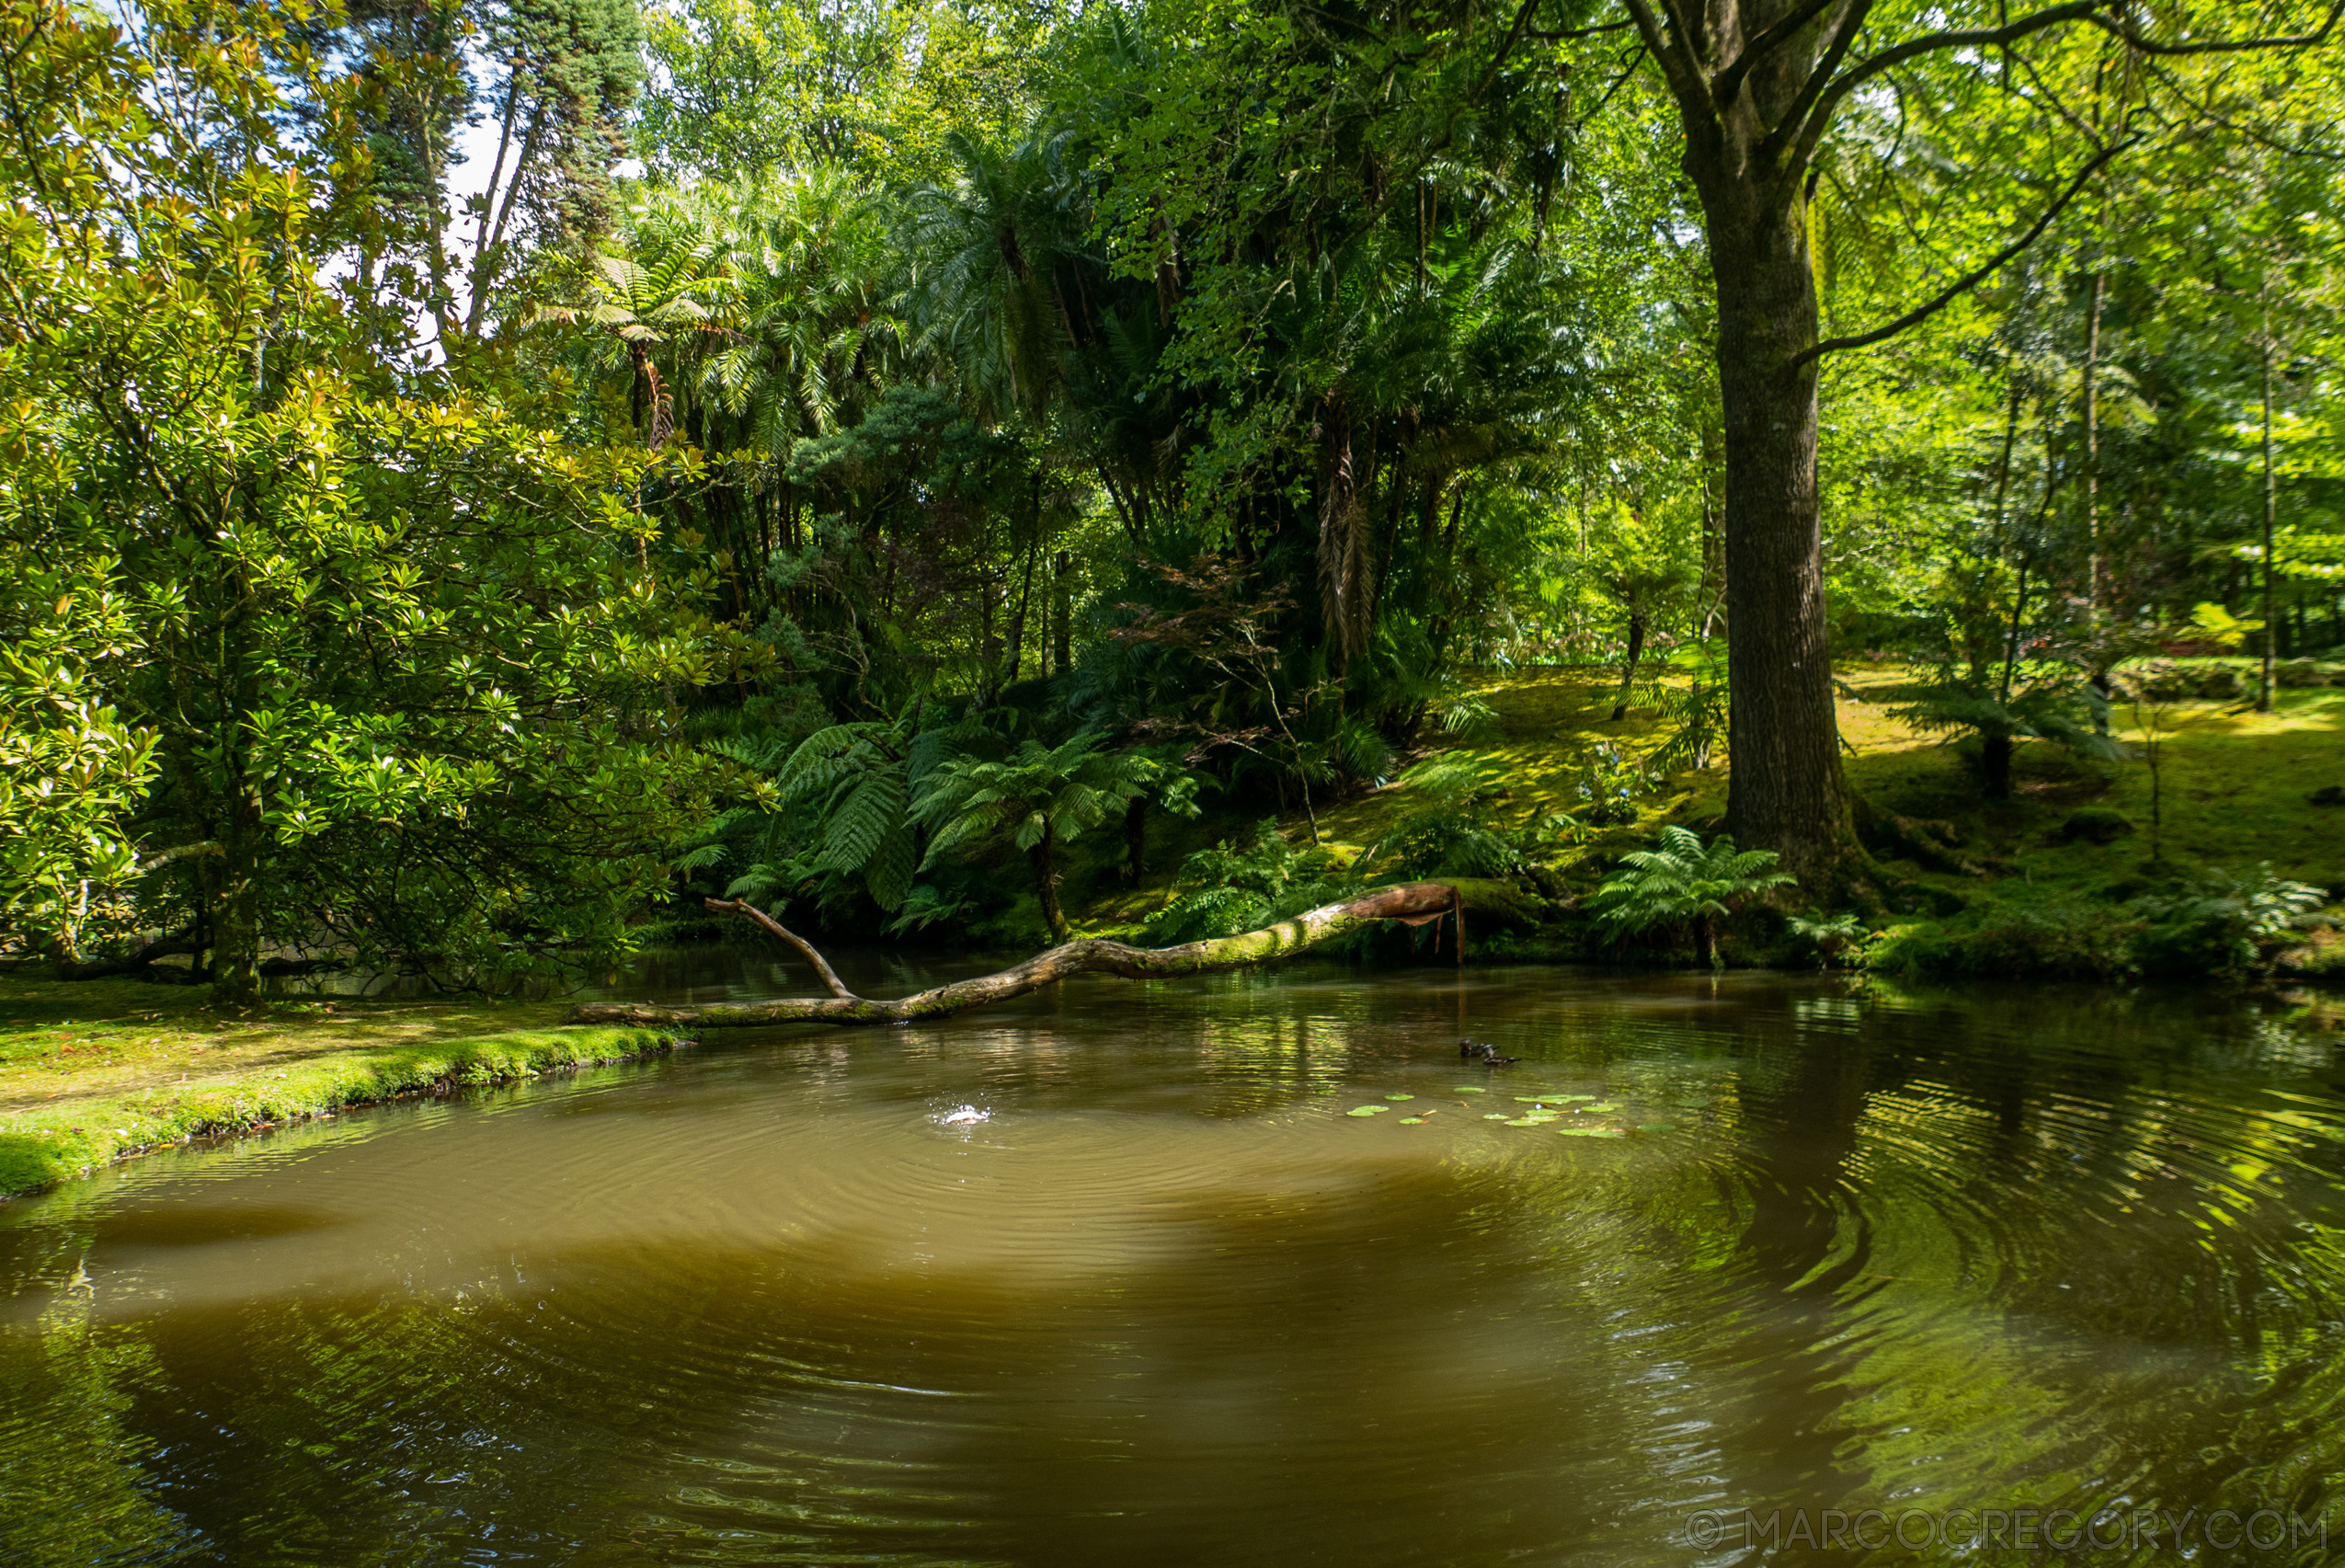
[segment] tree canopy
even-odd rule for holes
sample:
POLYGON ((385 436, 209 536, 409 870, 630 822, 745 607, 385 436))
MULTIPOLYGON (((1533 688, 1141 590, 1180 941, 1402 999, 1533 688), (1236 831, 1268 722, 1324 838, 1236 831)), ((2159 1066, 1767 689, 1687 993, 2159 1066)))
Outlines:
MULTIPOLYGON (((802 901, 841 927, 1063 937, 1067 842, 1122 817, 1137 878, 1149 819, 1206 799, 1241 823, 1375 788, 1475 713, 1474 681, 1493 669, 1584 663, 1677 728, 1645 768, 1728 767, 1732 841, 1827 878, 1854 853, 1831 664, 1870 652, 1911 667, 1905 713, 1982 741, 1985 790, 2008 791, 2010 747, 2034 738, 2092 750, 2122 661, 2229 635, 2262 670, 2341 641, 2338 8, 2325 0, 1529 0, 1506 7, 1174 0, 1102 9, 787 0, 438 0, 419 7, 156 0, 98 15, 46 0, 0 0, 6 287, 0 309, 0 903, 11 952, 64 962, 176 944, 231 998, 250 998, 264 964, 362 960, 488 988, 606 962, 656 914, 710 896, 802 901)), ((1416 837, 1424 868, 1490 830, 1469 789, 1416 837)), ((1646 774, 1591 753, 1587 800, 1630 796, 1646 774)))

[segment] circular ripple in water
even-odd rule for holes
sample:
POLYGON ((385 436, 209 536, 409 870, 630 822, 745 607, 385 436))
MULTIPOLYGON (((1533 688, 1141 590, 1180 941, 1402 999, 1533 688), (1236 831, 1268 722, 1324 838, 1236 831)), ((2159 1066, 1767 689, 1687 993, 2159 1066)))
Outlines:
POLYGON ((1860 1004, 1818 981, 1576 979, 1532 970, 1137 988, 1106 982, 934 1028, 849 1036, 779 1032, 652 1068, 347 1119, 271 1139, 133 1166, 6 1214, 0 1539, 29 1562, 1685 1562, 1693 1508, 2177 1505, 2329 1506, 2340 1310, 2339 1083, 2331 1039, 2233 1011, 2187 1013, 2095 996, 1860 1004), (1525 1063, 1499 1072, 1458 1063, 1458 1034, 1493 1036, 1525 1063))

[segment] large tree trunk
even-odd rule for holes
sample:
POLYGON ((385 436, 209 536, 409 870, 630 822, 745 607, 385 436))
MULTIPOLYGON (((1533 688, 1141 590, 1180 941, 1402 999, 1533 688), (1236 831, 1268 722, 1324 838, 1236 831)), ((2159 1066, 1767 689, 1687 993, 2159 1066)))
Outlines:
POLYGON ((212 981, 212 1004, 224 1011, 247 1011, 259 1004, 259 924, 258 890, 249 870, 232 869, 217 907, 212 981))
POLYGON ((1007 970, 892 1000, 868 1000, 850 992, 818 950, 748 903, 706 898, 708 909, 748 916, 798 950, 816 969, 831 996, 753 1003, 677 1008, 629 1003, 589 1003, 572 1009, 567 1023, 708 1027, 755 1026, 794 1022, 864 1024, 902 1024, 945 1015, 1031 992, 1078 973, 1104 972, 1133 979, 1175 978, 1247 967, 1300 953, 1378 921, 1391 920, 1417 926, 1449 915, 1462 933, 1462 906, 1457 891, 1447 884, 1417 883, 1379 889, 1350 900, 1326 905, 1254 933, 1149 950, 1099 938, 1064 943, 1007 970))
MULTIPOLYGON (((1837 861, 1853 842, 1840 765, 1826 635, 1817 475, 1817 369, 1818 314, 1804 195, 1795 172, 1774 166, 1763 147, 1764 125, 1746 97, 1721 125, 1689 126, 1685 164, 1703 203, 1719 309, 1717 350, 1725 450, 1724 540, 1731 706, 1728 828, 1739 843, 1778 851, 1788 869, 1802 874, 1837 861)), ((1752 81, 1755 97, 1772 97, 1772 72, 1764 66, 1752 81)))

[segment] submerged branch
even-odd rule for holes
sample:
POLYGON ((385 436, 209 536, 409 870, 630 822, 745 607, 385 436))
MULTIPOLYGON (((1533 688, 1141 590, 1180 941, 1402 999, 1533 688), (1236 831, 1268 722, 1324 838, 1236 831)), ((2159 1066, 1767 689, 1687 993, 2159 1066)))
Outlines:
POLYGON ((847 1025, 902 1024, 955 1013, 1040 990, 1075 974, 1097 971, 1135 979, 1173 978, 1237 968, 1296 955, 1377 921, 1393 920, 1414 925, 1452 916, 1462 943, 1462 906, 1457 890, 1445 883, 1413 883, 1375 890, 1357 898, 1323 906, 1254 932, 1151 950, 1102 939, 1081 939, 1056 946, 1008 969, 891 1000, 864 999, 848 990, 813 946, 744 902, 706 899, 711 910, 745 914, 794 946, 815 966, 832 996, 682 1008, 617 1002, 579 1004, 567 1016, 566 1023, 729 1027, 806 1022, 847 1025))

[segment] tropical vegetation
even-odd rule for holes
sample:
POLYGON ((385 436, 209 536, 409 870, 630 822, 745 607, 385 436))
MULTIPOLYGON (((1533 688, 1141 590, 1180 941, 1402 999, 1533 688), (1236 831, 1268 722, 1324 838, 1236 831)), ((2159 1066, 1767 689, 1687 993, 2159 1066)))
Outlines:
POLYGON ((2196 972, 2254 971, 2333 885, 2168 854, 2168 742, 2234 708, 2279 718, 2328 685, 2345 625, 2339 13, 2317 0, 1543 2, 1504 8, 1156 0, 1110 9, 726 0, 440 0, 423 6, 0 0, 0 959, 63 975, 182 974, 249 1008, 272 971, 352 967, 481 992, 579 978, 742 897, 831 934, 1015 946, 1092 929, 1205 936, 1393 879, 1463 881, 1508 938, 1587 957, 1668 952, 1882 962, 1958 939, 2018 863, 1973 853, 1957 817, 2036 809, 2070 821, 2145 768, 2150 870, 2128 830, 2082 827, 2146 932, 2196 972), (1959 757, 1962 799, 1919 812, 1850 761, 1852 701, 1959 757), (1477 750, 1552 676, 1589 699, 1544 721, 1537 777, 1477 750), (1916 915, 1954 922, 1930 936, 1859 937, 1916 915))

